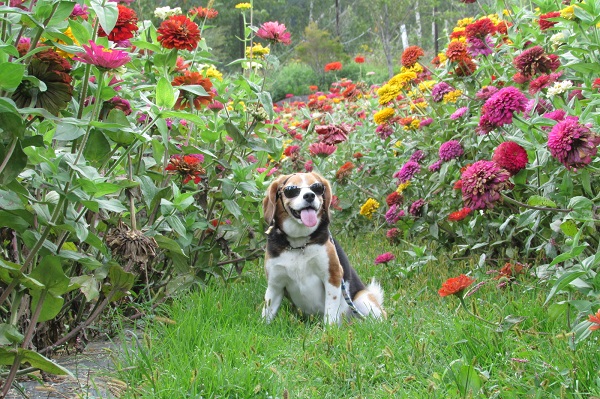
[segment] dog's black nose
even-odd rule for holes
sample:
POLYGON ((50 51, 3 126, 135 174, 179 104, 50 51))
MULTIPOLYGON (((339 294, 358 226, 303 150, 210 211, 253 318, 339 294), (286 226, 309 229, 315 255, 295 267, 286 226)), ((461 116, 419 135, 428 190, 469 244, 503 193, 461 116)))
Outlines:
POLYGON ((315 194, 312 192, 308 192, 303 195, 303 199, 307 202, 311 202, 314 201, 315 197, 315 194))

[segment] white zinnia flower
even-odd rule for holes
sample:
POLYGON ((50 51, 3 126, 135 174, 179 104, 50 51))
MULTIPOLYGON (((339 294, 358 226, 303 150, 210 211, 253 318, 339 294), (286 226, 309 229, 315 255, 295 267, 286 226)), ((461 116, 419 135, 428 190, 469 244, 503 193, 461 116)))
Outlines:
POLYGON ((555 95, 564 93, 565 92, 573 86, 573 85, 572 81, 568 80, 564 80, 566 81, 555 82, 553 86, 548 89, 547 94, 548 97, 551 97, 555 95))

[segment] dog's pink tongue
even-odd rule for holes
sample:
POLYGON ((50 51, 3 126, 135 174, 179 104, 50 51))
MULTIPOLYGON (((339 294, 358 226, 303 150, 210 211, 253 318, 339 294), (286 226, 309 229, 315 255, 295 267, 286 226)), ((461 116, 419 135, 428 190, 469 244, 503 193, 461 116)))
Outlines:
POLYGON ((306 227, 313 227, 317 224, 318 220, 317 219, 317 215, 315 210, 310 208, 307 208, 302 210, 300 216, 301 216, 301 220, 306 227))

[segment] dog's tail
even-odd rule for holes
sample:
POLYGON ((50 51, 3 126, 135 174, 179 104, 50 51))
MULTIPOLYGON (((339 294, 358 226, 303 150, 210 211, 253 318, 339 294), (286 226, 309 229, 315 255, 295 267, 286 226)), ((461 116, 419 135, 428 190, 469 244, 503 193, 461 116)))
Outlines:
POLYGON ((355 306, 363 315, 373 317, 377 319, 387 318, 387 314, 383 308, 384 292, 380 284, 373 279, 365 288, 364 290, 358 292, 354 299, 355 306))

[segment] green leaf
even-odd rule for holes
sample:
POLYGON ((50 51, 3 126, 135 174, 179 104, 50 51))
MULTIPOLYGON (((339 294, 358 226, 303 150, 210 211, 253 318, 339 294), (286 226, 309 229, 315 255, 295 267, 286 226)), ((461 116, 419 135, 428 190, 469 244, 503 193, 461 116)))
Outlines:
POLYGON ((16 344, 21 343, 24 337, 18 330, 15 326, 5 323, 0 323, 0 346, 16 344))
POLYGON ((569 203, 568 208, 572 209, 572 212, 570 214, 575 220, 582 221, 590 221, 593 217, 593 202, 589 199, 585 197, 581 196, 573 197, 569 203))
POLYGON ((198 96, 208 96, 208 94, 202 85, 183 85, 181 86, 177 86, 178 89, 183 90, 189 92, 198 96))
POLYGON ((15 278, 21 284, 27 288, 31 290, 39 290, 44 288, 44 285, 40 282, 28 276, 20 271, 21 265, 16 264, 11 262, 0 259, 0 280, 7 284, 11 283, 15 278))
POLYGON ((0 364, 9 366, 13 364, 18 355, 21 364, 29 364, 30 366, 55 375, 67 375, 73 377, 72 373, 67 369, 60 365, 53 362, 49 359, 34 351, 21 348, 13 349, 12 348, 0 347, 0 364))
POLYGON ((16 63, 9 62, 0 63, 0 88, 4 90, 11 91, 15 90, 19 85, 22 81, 25 70, 25 65, 16 63))
POLYGON ((230 122, 225 122, 224 125, 227 132, 229 136, 233 139, 235 143, 240 144, 246 144, 247 140, 237 126, 230 122))
MULTIPOLYGON (((132 273, 124 271, 120 266, 116 265, 112 265, 109 270, 108 276, 110 285, 110 290, 116 292, 113 294, 112 301, 116 301, 126 295, 129 290, 133 285, 135 281, 135 275, 132 273)), ((108 287, 104 287, 105 290, 108 287)))
POLYGON ((71 286, 74 286, 80 290, 84 295, 87 301, 93 301, 97 299, 99 295, 98 283, 94 277, 94 276, 85 275, 71 278, 71 286))
POLYGON ((99 23, 102 28, 107 34, 111 32, 115 26, 118 18, 118 13, 117 3, 108 1, 109 2, 98 0, 91 0, 90 4, 92 8, 96 14, 99 23))
POLYGON ((227 210, 233 215, 237 218, 241 218, 242 216, 242 212, 241 208, 237 202, 238 201, 232 200, 224 200, 223 202, 227 210))
POLYGON ((7 210, 21 210, 25 208, 21 199, 14 191, 10 191, 0 190, 0 208, 7 210))
POLYGON ((157 243, 159 248, 164 249, 177 254, 182 255, 187 257, 184 252, 180 245, 174 240, 164 236, 160 234, 158 234, 153 237, 157 243))
POLYGON ((91 131, 83 153, 85 158, 89 161, 99 163, 106 160, 107 155, 111 150, 111 145, 102 132, 95 129, 91 131))
POLYGON ((43 290, 34 290, 30 292, 32 299, 31 307, 32 311, 36 308, 39 301, 43 299, 42 310, 39 319, 40 322, 49 320, 55 317, 61 309, 65 300, 60 296, 69 291, 69 286, 70 280, 64 273, 62 267, 62 261, 60 257, 52 255, 47 255, 42 260, 38 266, 34 269, 30 275, 33 278, 44 284, 43 290), (49 295, 42 295, 42 292, 47 292, 49 295))
POLYGON ((268 119, 272 120, 274 112, 272 99, 270 94, 271 93, 262 91, 256 94, 263 107, 267 113, 268 117, 268 119))
POLYGON ((164 77, 161 77, 158 82, 156 86, 156 105, 161 108, 165 108, 169 109, 173 108, 176 101, 174 88, 172 86, 170 81, 164 77))
POLYGON ((556 203, 546 198, 539 195, 533 195, 528 199, 527 204, 531 206, 546 207, 551 208, 555 208, 557 207, 556 203))
POLYGON ((577 225, 575 221, 571 219, 567 219, 560 224, 560 228, 562 232, 566 235, 570 237, 574 237, 577 233, 578 229, 577 225))
POLYGON ((85 130, 81 127, 73 124, 67 123, 57 123, 55 134, 53 138, 60 141, 71 141, 77 139, 85 134, 85 130))
MULTIPOLYGON (((24 152, 21 146, 20 140, 14 139, 18 141, 16 142, 12 153, 9 160, 0 176, 0 185, 6 185, 15 180, 19 175, 23 171, 27 165, 27 156, 24 152)), ((7 155, 8 149, 0 144, 0 159, 4 160, 7 155)))
POLYGON ((186 232, 186 228, 183 224, 178 216, 171 215, 166 217, 165 218, 165 219, 169 225, 177 234, 181 236, 185 236, 186 232))
POLYGON ((550 291, 544 303, 544 306, 549 302, 556 293, 565 289, 571 282, 587 273, 588 272, 580 270, 578 271, 574 271, 566 272, 557 279, 550 291))

